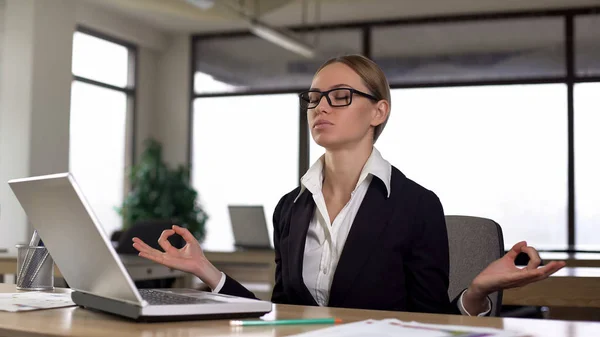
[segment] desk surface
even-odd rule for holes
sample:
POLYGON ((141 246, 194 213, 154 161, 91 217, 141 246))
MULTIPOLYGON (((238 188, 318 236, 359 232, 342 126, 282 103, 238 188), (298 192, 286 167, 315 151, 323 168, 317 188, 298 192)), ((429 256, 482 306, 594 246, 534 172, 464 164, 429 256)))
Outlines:
MULTIPOLYGON (((322 325, 249 327, 229 327, 229 320, 198 321, 167 323, 136 323, 114 316, 75 307, 15 313, 0 312, 0 336, 138 336, 250 336, 256 337, 265 336, 286 336, 326 327, 322 325)), ((506 318, 474 317, 379 311, 284 305, 274 305, 274 311, 267 317, 276 319, 335 317, 340 318, 346 322, 358 321, 371 318, 375 319, 396 318, 405 321, 415 321, 425 323, 483 326, 518 331, 533 337, 567 337, 600 336, 600 323, 506 318)), ((0 284, 0 292, 15 292, 15 285, 0 284)))

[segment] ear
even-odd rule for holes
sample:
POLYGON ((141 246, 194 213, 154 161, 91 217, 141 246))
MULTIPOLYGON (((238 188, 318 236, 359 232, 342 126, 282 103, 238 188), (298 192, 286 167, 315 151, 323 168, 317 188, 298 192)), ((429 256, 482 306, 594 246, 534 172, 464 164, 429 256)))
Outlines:
POLYGON ((381 101, 377 102, 375 107, 374 114, 371 121, 371 126, 377 126, 383 123, 387 120, 389 114, 390 106, 388 101, 384 100, 379 100, 381 101))

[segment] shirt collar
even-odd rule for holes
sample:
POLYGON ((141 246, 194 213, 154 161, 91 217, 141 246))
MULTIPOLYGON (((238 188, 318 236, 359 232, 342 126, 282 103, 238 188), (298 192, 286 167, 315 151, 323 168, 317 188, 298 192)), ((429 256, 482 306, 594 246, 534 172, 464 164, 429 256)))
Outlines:
MULTIPOLYGON (((392 168, 390 163, 382 157, 380 153, 374 146, 372 152, 362 170, 357 183, 357 187, 359 185, 370 175, 377 177, 384 183, 387 191, 387 197, 389 198, 391 191, 391 180, 392 168)), ((315 162, 303 176, 301 180, 300 192, 294 200, 295 203, 305 190, 309 190, 313 194, 319 193, 322 189, 323 175, 323 168, 324 154, 315 162)))

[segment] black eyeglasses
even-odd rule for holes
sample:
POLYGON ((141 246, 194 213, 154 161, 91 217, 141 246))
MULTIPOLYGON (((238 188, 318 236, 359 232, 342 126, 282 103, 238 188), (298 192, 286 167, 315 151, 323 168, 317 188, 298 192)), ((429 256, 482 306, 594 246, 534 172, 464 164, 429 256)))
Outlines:
POLYGON ((372 95, 368 94, 352 88, 336 88, 327 91, 311 90, 306 91, 299 94, 301 104, 307 109, 311 109, 316 108, 323 97, 325 97, 331 107, 340 107, 349 106, 352 102, 353 94, 357 94, 375 101, 380 101, 372 95))

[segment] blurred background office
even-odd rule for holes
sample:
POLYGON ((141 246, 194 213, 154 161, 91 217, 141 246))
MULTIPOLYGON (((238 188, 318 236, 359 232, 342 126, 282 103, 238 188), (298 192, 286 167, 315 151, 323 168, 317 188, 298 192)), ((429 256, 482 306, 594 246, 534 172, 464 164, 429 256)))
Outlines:
POLYGON ((209 251, 231 250, 234 244, 227 205, 263 205, 269 232, 273 209, 281 195, 293 189, 309 166, 324 152, 309 136, 305 114, 300 108, 297 93, 308 88, 315 70, 326 58, 356 52, 372 58, 384 69, 392 87, 392 113, 385 132, 376 144, 386 158, 408 176, 438 194, 447 213, 492 218, 502 226, 506 248, 523 239, 544 251, 600 251, 600 40, 600 0, 540 0, 518 1, 474 0, 56 0, 2 0, 0 8, 0 248, 27 241, 31 231, 24 214, 5 182, 9 179, 71 170, 109 236, 123 227, 123 218, 117 211, 132 189, 127 173, 139 161, 148 138, 160 142, 164 162, 171 167, 190 164, 191 184, 198 194, 198 204, 207 215, 204 248, 209 251))

